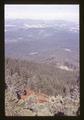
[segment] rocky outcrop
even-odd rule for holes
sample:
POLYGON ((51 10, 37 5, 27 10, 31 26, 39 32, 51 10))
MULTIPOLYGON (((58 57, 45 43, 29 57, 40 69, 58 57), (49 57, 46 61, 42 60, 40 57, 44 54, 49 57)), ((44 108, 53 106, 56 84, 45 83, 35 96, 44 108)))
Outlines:
MULTIPOLYGON (((17 102, 15 97, 12 93, 12 91, 10 97, 8 95, 9 101, 8 99, 8 103, 6 103, 8 105, 14 108, 12 111, 12 116, 14 113, 17 117, 17 115, 26 116, 69 116, 67 115, 72 116, 74 116, 79 115, 80 111, 79 113, 79 99, 73 99, 69 97, 63 97, 60 95, 55 96, 57 97, 53 96, 48 96, 45 94, 41 93, 37 93, 32 90, 28 89, 28 90, 25 89, 21 95, 18 93, 20 97, 17 102), (18 107, 15 107, 16 106, 18 107)), ((9 114, 11 113, 6 110, 7 111, 7 114, 9 114)), ((7 109, 9 107, 5 108, 7 109)), ((7 100, 5 101, 7 102, 7 100)))

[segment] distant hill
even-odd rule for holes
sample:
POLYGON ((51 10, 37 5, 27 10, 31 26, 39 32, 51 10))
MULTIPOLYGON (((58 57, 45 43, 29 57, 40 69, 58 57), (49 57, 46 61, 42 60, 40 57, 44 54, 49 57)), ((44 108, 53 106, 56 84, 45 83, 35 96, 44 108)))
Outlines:
POLYGON ((29 20, 17 19, 15 20, 10 20, 6 21, 5 28, 5 55, 8 56, 15 58, 14 57, 22 59, 32 59, 38 61, 43 60, 46 58, 51 58, 52 56, 52 55, 56 57, 57 61, 61 61, 59 60, 66 61, 76 64, 76 67, 79 62, 79 29, 78 24, 72 23, 73 22, 61 21, 51 21, 33 20, 29 20), (33 55, 30 54, 34 52, 36 52, 39 54, 33 55), (64 50, 68 49, 72 52, 66 51, 64 50))

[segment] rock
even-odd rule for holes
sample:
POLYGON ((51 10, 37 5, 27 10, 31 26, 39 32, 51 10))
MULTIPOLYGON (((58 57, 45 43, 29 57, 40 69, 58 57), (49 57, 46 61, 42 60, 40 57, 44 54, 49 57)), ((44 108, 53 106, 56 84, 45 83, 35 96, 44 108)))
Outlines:
POLYGON ((19 114, 19 116, 35 116, 36 114, 37 113, 30 111, 32 110, 26 109, 22 109, 18 112, 19 114))
POLYGON ((23 101, 25 100, 20 99, 17 104, 20 105, 25 102, 23 101))
POLYGON ((64 112, 56 112, 58 113, 54 114, 54 116, 64 116, 64 112))

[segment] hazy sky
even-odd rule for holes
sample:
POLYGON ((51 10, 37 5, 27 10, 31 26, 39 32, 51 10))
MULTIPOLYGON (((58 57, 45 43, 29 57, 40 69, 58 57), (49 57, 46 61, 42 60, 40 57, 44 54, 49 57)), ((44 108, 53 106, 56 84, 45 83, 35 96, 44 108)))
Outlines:
POLYGON ((58 5, 60 4, 56 5, 39 5, 41 4, 37 5, 30 5, 32 4, 28 5, 23 5, 25 4, 21 5, 23 4, 19 5, 21 4, 17 5, 11 5, 13 4, 9 5, 7 5, 9 4, 5 5, 5 19, 12 18, 10 19, 22 18, 26 19, 24 18, 37 19, 45 19, 43 20, 50 19, 48 20, 55 19, 53 20, 57 19, 56 20, 62 19, 60 20, 65 20, 78 22, 79 20, 79 5, 76 4, 75 6, 75 4, 71 5, 73 4, 69 5, 58 5))

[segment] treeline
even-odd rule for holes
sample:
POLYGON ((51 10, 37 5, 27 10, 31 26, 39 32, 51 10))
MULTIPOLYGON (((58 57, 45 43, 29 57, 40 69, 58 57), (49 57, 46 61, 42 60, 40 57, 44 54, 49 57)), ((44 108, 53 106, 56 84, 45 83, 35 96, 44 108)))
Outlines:
POLYGON ((30 88, 37 92, 41 91, 42 92, 48 95, 53 95, 55 96, 59 94, 63 96, 65 96, 69 95, 71 90, 75 88, 73 87, 77 85, 78 73, 79 72, 71 71, 65 71, 58 68, 56 68, 56 66, 49 65, 42 63, 36 63, 28 61, 23 60, 23 61, 16 59, 6 58, 5 61, 5 80, 7 87, 5 88, 12 88, 14 91, 19 90, 21 91, 25 89, 30 88))

